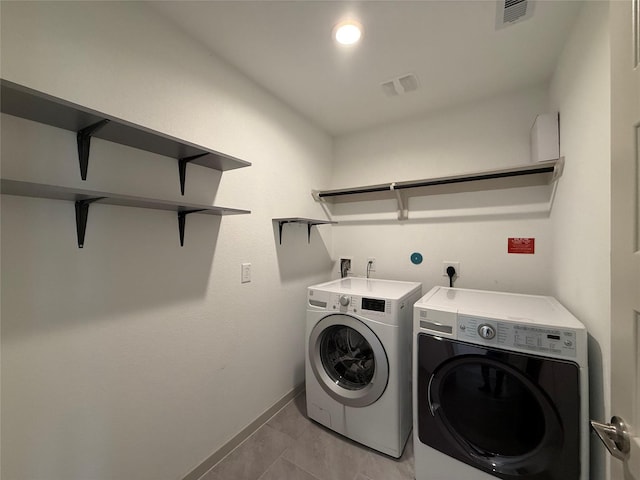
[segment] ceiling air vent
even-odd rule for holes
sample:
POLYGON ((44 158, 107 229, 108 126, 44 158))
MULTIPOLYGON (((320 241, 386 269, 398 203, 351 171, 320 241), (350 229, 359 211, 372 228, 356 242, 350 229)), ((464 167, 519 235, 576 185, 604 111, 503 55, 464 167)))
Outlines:
POLYGON ((391 81, 383 82, 381 85, 382 89, 385 94, 385 95, 390 97, 399 95, 399 93, 397 89, 393 80, 389 80, 391 81))
POLYGON ((527 19, 533 15, 534 0, 497 0, 496 25, 496 29, 500 29, 527 19))
POLYGON ((417 77, 413 74, 408 74, 383 82, 381 85, 383 92, 389 97, 401 95, 417 90, 419 86, 417 77))

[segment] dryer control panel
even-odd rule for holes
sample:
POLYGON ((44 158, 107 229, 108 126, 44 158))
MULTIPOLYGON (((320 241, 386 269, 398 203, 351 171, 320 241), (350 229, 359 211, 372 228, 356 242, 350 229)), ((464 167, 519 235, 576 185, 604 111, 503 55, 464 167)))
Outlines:
POLYGON ((576 358, 576 334, 574 330, 508 322, 502 322, 498 320, 472 316, 458 315, 457 328, 457 339, 477 344, 490 345, 503 348, 514 348, 536 352, 558 355, 569 358, 576 358))

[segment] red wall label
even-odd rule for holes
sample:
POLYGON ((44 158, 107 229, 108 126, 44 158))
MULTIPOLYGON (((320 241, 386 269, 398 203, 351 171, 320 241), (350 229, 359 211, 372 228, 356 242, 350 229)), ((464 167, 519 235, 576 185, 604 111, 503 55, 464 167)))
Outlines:
POLYGON ((535 238, 508 238, 508 253, 521 254, 535 254, 535 238))

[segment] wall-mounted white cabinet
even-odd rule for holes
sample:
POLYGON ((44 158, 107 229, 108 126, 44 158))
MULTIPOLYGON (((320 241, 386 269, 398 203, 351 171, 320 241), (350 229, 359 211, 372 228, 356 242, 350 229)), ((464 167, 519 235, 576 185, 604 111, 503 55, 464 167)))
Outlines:
POLYGON ((543 114, 537 115, 530 131, 530 141, 531 161, 535 162, 546 161, 558 158, 560 154, 559 115, 557 112, 543 114))

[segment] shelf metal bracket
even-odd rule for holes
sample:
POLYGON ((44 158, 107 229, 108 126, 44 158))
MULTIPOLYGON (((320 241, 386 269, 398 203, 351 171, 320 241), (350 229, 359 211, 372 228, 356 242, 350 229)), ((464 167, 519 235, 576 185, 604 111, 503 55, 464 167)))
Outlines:
POLYGON ((328 221, 295 217, 294 218, 290 218, 272 219, 278 222, 279 242, 280 246, 282 243, 282 233, 284 224, 295 223, 302 224, 306 224, 307 228, 307 233, 308 243, 310 244, 311 231, 313 226, 323 225, 328 224, 333 224, 338 223, 333 221, 328 221))
POLYGON ((111 120, 107 119, 103 119, 103 120, 82 129, 77 132, 77 143, 79 160, 80 170, 82 180, 86 180, 87 175, 91 136, 105 126, 111 120))
POLYGON ((180 243, 181 247, 184 246, 184 237, 186 218, 187 214, 200 212, 205 210, 203 209, 196 209, 192 210, 187 210, 179 211, 178 214, 179 229, 180 243))
POLYGON ((307 225, 308 239, 308 243, 310 243, 311 228, 315 225, 319 225, 317 223, 313 223, 309 221, 301 220, 297 220, 293 219, 295 220, 286 220, 278 221, 279 235, 279 244, 282 244, 282 235, 283 225, 289 223, 306 223, 307 225))
POLYGON ((102 199, 107 197, 97 197, 93 198, 75 201, 76 221, 76 225, 78 245, 79 248, 83 248, 85 236, 87 220, 88 218, 89 205, 94 202, 102 199))
POLYGON ((180 182, 181 194, 184 195, 185 191, 186 167, 187 163, 202 157, 208 155, 208 153, 204 153, 195 155, 178 159, 179 172, 180 178, 180 182))
POLYGON ((281 246, 282 242, 282 235, 283 225, 289 222, 281 221, 280 221, 278 222, 279 226, 279 243, 281 246))
POLYGON ((390 184, 390 190, 395 193, 396 198, 398 206, 397 211, 398 220, 408 220, 408 205, 406 204, 406 200, 404 196, 401 191, 395 188, 396 183, 394 182, 390 184))
POLYGON ((550 181, 554 182, 558 182, 556 181, 562 176, 564 168, 564 157, 560 157, 556 163, 553 168, 552 180, 550 181))

